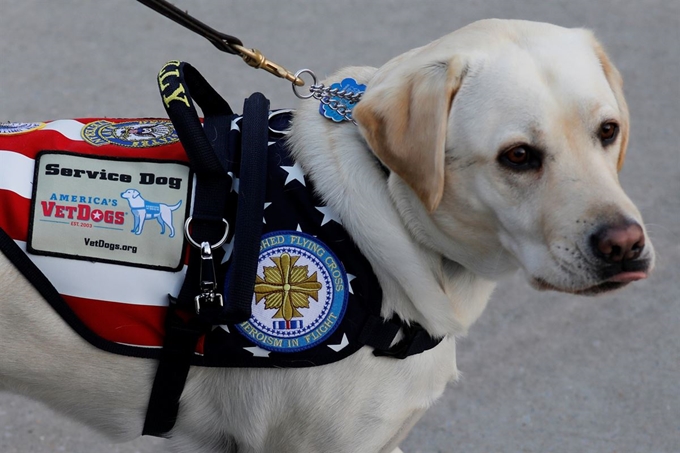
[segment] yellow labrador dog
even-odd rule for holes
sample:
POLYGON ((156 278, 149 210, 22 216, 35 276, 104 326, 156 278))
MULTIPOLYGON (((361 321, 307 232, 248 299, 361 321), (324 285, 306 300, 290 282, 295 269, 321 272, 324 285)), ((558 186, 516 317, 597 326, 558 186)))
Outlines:
MULTIPOLYGON (((373 266, 384 292, 383 313, 422 324, 431 335, 446 337, 435 349, 401 360, 374 357, 367 347, 341 362, 316 368, 279 370, 192 368, 182 398, 178 421, 171 435, 178 452, 391 452, 456 376, 455 341, 481 314, 498 278, 519 268, 534 287, 578 294, 595 294, 617 289, 646 276, 653 266, 654 253, 639 212, 620 187, 616 174, 624 161, 629 129, 629 117, 619 74, 589 31, 521 21, 485 20, 395 58, 381 68, 350 67, 329 78, 329 84, 350 76, 368 87, 353 113, 358 125, 333 123, 318 115, 318 105, 306 101, 296 113, 290 137, 294 155, 373 266), (391 170, 386 178, 375 157, 391 170)), ((0 255, 0 385, 42 401, 122 442, 140 435, 156 365, 154 361, 109 354, 90 346, 68 327, 6 259, 0 255)))

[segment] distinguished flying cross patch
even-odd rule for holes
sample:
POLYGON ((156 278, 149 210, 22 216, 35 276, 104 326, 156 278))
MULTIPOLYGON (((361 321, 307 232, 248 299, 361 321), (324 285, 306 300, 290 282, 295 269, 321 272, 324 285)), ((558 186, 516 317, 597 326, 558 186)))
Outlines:
POLYGON ((64 152, 41 152, 36 159, 27 249, 33 253, 175 271, 182 267, 183 245, 182 228, 190 200, 191 174, 188 165, 179 162, 97 157, 64 152))
POLYGON ((318 239, 304 233, 292 231, 278 231, 262 236, 252 308, 252 318, 237 326, 238 330, 257 345, 267 350, 281 352, 294 352, 310 348, 328 338, 341 322, 346 308, 348 297, 346 273, 340 261, 330 249, 318 239))
POLYGON ((179 141, 171 121, 165 120, 153 120, 137 121, 114 123, 104 120, 99 120, 87 124, 82 130, 81 135, 84 140, 93 145, 98 146, 110 144, 127 147, 138 148, 151 147, 170 144, 179 141))

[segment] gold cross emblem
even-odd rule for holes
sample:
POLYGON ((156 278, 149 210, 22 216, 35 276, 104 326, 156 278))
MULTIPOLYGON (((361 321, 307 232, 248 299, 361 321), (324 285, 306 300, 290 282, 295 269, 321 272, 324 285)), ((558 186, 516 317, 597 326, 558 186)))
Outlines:
POLYGON ((318 292, 322 286, 318 281, 316 272, 309 276, 308 266, 296 266, 295 264, 301 256, 292 256, 284 252, 281 256, 269 258, 274 262, 275 267, 264 267, 264 279, 257 274, 255 288, 256 304, 265 299, 265 309, 279 309, 272 317, 285 319, 287 329, 290 329, 290 322, 292 318, 304 317, 297 309, 302 308, 309 308, 309 297, 318 302, 318 292))

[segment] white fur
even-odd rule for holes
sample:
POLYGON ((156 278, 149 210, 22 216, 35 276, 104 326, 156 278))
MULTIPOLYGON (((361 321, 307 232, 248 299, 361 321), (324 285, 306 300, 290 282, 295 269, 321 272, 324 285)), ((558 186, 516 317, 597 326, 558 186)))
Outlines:
MULTIPOLYGON (((383 313, 423 324, 432 334, 446 337, 436 349, 402 360, 374 357, 368 347, 337 364, 301 369, 221 369, 193 367, 190 371, 172 441, 179 451, 206 452, 290 452, 399 452, 398 445, 421 415, 442 393, 448 381, 456 380, 455 337, 464 333, 482 312, 497 278, 520 267, 531 281, 538 277, 560 290, 574 292, 598 283, 589 265, 577 272, 565 271, 565 263, 592 263, 587 253, 556 260, 557 246, 581 246, 589 230, 576 220, 590 221, 614 213, 641 221, 639 214, 616 181, 616 159, 623 150, 604 152, 591 142, 592 128, 604 115, 627 120, 603 73, 588 32, 526 22, 482 21, 390 61, 382 68, 348 68, 328 79, 332 83, 348 76, 368 85, 365 101, 368 108, 386 100, 370 95, 388 87, 396 95, 412 80, 430 77, 428 64, 459 58, 468 66, 446 121, 446 165, 443 192, 435 210, 429 213, 407 182, 394 172, 386 179, 362 134, 366 125, 336 124, 319 116, 317 103, 305 101, 295 115, 290 140, 295 157, 371 263, 384 291, 383 313), (550 159, 540 180, 531 182, 500 172, 495 157, 500 144, 512 139, 529 140, 531 131, 543 134, 550 159)), ((156 362, 109 354, 88 345, 55 314, 26 280, 0 254, 0 386, 33 397, 121 442, 140 436, 156 362)), ((644 255, 654 261, 650 244, 644 255)))

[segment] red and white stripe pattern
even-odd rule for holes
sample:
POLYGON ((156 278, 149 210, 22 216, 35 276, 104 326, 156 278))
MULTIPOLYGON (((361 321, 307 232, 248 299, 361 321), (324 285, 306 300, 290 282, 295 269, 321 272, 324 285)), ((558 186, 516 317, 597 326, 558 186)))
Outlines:
MULTIPOLYGON (((187 267, 177 273, 118 265, 35 255, 28 255, 52 283, 80 319, 94 332, 105 339, 119 343, 147 347, 161 347, 163 339, 163 323, 167 302, 167 294, 178 294, 187 267)), ((112 157, 162 159, 188 162, 187 156, 179 142, 166 145, 143 148, 128 148, 111 144, 94 146, 81 138, 81 131, 86 124, 97 119, 51 121, 40 129, 24 133, 0 135, 0 226, 25 252, 26 246, 36 153, 45 150, 71 151, 78 153, 112 157)), ((106 119, 111 122, 129 122, 135 120, 127 119, 106 119)))

